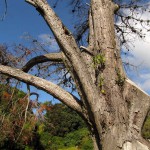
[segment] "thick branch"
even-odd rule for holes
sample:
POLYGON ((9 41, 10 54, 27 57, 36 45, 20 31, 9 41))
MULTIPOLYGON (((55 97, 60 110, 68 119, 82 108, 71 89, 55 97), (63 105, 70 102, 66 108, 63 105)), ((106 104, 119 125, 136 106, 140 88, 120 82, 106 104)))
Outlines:
POLYGON ((49 7, 48 3, 45 3, 40 0, 32 0, 35 2, 37 10, 38 10, 45 20, 53 32, 56 38, 59 45, 62 49, 62 50, 69 61, 69 63, 71 63, 71 69, 75 70, 76 73, 81 82, 82 85, 80 85, 82 88, 85 95, 87 95, 86 99, 87 98, 90 101, 97 101, 98 97, 98 91, 93 89, 96 89, 94 84, 92 82, 91 76, 89 73, 86 65, 82 58, 80 49, 79 49, 73 36, 72 35, 57 16, 50 6, 49 7))
MULTIPOLYGON (((75 40, 70 31, 66 28, 62 22, 58 17, 53 10, 49 5, 48 3, 44 1, 44 2, 41 0, 33 0, 32 3, 33 1, 35 5, 33 5, 45 20, 50 28, 54 34, 60 47, 62 47, 62 50, 68 53, 73 52, 74 52, 73 47, 73 45, 75 49, 76 47, 76 53, 78 50, 78 54, 80 51, 77 45, 75 40)), ((26 1, 29 2, 28 0, 26 1)))
POLYGON ((79 105, 78 99, 63 89, 57 85, 43 79, 23 72, 22 70, 2 65, 0 65, 0 71, 1 73, 12 77, 26 83, 34 86, 50 94, 64 103, 68 106, 80 113, 82 113, 82 109, 80 103, 79 105))
POLYGON ((24 72, 28 72, 33 66, 39 63, 41 63, 49 61, 58 62, 62 62, 62 56, 63 58, 62 53, 51 53, 47 54, 39 56, 33 58, 28 62, 27 63, 22 69, 24 72))
MULTIPOLYGON (((79 87, 81 95, 80 95, 85 102, 86 100, 86 106, 89 113, 97 112, 94 117, 92 117, 92 119, 95 118, 99 120, 96 121, 100 122, 99 119, 98 118, 99 113, 98 112, 107 113, 107 112, 103 110, 106 108, 106 103, 104 97, 99 96, 99 92, 94 83, 91 75, 89 72, 88 67, 86 63, 83 59, 83 57, 81 54, 81 52, 73 36, 72 35, 57 16, 50 6, 49 7, 48 3, 45 3, 40 0, 32 0, 35 2, 36 6, 36 8, 43 17, 54 34, 56 38, 58 43, 62 50, 68 61, 67 62, 68 66, 70 67, 69 70, 75 74, 77 82, 79 83, 79 87), (98 106, 99 104, 99 107, 95 108, 95 106, 98 106), (90 105, 91 107, 91 108, 89 107, 90 105)), ((100 125, 96 125, 98 126, 99 129, 100 127, 100 125)))
POLYGON ((141 89, 134 83, 131 80, 127 79, 126 82, 124 92, 124 96, 128 104, 129 110, 129 123, 130 127, 132 127, 135 132, 140 133, 146 116, 150 108, 150 96, 141 89))

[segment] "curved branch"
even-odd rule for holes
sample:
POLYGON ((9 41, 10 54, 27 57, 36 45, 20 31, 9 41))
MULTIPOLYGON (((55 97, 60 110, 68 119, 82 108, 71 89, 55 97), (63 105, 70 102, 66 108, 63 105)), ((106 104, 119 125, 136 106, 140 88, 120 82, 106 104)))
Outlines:
POLYGON ((81 114, 82 114, 82 109, 78 99, 74 96, 69 93, 57 85, 43 79, 23 72, 22 70, 2 65, 0 65, 0 71, 1 73, 12 77, 26 83, 34 86, 50 94, 61 101, 61 102, 65 104, 74 110, 81 114))
POLYGON ((47 54, 39 56, 33 58, 29 61, 27 63, 22 69, 22 71, 27 72, 35 65, 39 63, 41 63, 49 61, 58 62, 62 62, 63 57, 62 59, 62 53, 50 53, 48 54, 47 54))

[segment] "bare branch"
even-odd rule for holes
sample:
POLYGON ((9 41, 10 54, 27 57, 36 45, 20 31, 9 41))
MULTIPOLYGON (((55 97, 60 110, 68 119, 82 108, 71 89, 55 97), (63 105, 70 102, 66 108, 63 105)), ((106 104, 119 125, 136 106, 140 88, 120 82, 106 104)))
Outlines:
POLYGON ((56 38, 59 45, 65 53, 71 54, 76 52, 80 53, 80 49, 79 49, 75 40, 71 33, 64 25, 57 15, 55 13, 51 7, 50 8, 49 4, 44 1, 44 2, 40 0, 33 0, 33 2, 37 5, 34 5, 39 13, 40 13, 47 23, 50 28, 54 34, 56 38))
POLYGON ((0 19, 3 21, 5 19, 7 12, 8 5, 7 4, 7 0, 4 0, 5 4, 5 11, 3 15, 0 19))
POLYGON ((27 88, 28 94, 27 92, 28 97, 27 98, 27 102, 25 110, 24 118, 24 122, 20 132, 16 140, 16 143, 18 141, 22 133, 27 120, 27 115, 30 101, 30 87, 27 83, 27 88))
POLYGON ((0 65, 0 71, 1 73, 12 77, 26 83, 34 86, 50 94, 61 101, 63 103, 67 105, 71 108, 75 110, 76 111, 81 114, 82 110, 81 105, 80 106, 79 102, 78 98, 77 98, 66 91, 57 85, 43 79, 23 72, 22 70, 2 65, 0 65))
POLYGON ((88 22, 88 20, 85 20, 80 26, 76 27, 76 29, 74 33, 75 38, 78 43, 82 38, 82 37, 86 31, 87 31, 89 27, 88 22))
MULTIPOLYGON (((67 61, 70 70, 76 74, 76 78, 78 79, 81 84, 80 88, 82 91, 82 96, 85 95, 87 95, 83 98, 86 99, 91 103, 91 99, 96 102, 99 98, 99 93, 97 89, 96 89, 85 63, 81 54, 81 52, 75 40, 70 31, 66 28, 58 17, 50 6, 46 3, 40 0, 33 0, 36 4, 36 8, 43 17, 54 34, 56 38, 59 45, 64 53, 64 54, 69 61, 67 61)), ((93 109, 94 111, 94 106, 93 109)))
POLYGON ((25 0, 26 2, 34 6, 35 8, 36 6, 36 5, 34 1, 32 0, 25 0))
POLYGON ((33 66, 39 63, 41 63, 49 61, 58 62, 62 62, 62 56, 63 58, 62 53, 50 53, 48 54, 47 54, 39 56, 33 58, 28 62, 27 63, 22 69, 24 72, 28 72, 33 66))

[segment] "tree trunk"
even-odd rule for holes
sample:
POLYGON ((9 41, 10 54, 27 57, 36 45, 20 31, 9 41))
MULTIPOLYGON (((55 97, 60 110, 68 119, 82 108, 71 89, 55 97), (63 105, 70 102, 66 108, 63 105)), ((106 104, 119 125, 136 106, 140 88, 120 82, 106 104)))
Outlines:
POLYGON ((43 79, 38 78, 23 72, 23 71, 0 65, 0 72, 37 87, 47 92, 80 114, 87 124, 91 133, 94 146, 94 150, 150 150, 149 142, 145 140, 141 137, 141 130, 146 116, 150 107, 150 96, 140 89, 131 81, 127 78, 123 69, 120 53, 120 48, 118 48, 115 32, 114 23, 114 13, 118 7, 110 0, 91 0, 91 5, 89 15, 89 45, 82 53, 70 31, 66 28, 49 5, 46 0, 25 0, 35 7, 43 17, 53 33, 62 51, 60 54, 55 54, 47 56, 38 57, 29 62, 24 68, 27 71, 34 65, 40 62, 43 62, 48 60, 57 62, 58 61, 62 61, 66 67, 70 72, 75 83, 80 97, 80 101, 74 96, 57 85, 43 79), (40 61, 36 60, 40 58, 40 61))
POLYGON ((91 0, 91 9, 90 16, 92 20, 89 25, 90 25, 90 40, 92 47, 89 49, 94 53, 95 59, 99 57, 97 56, 105 57, 105 64, 100 63, 96 64, 95 71, 95 83, 99 92, 100 101, 94 104, 94 109, 92 110, 94 118, 94 126, 96 126, 97 131, 99 135, 100 143, 99 149, 108 150, 132 150, 136 149, 141 150, 145 150, 150 149, 150 146, 148 142, 142 139, 141 135, 141 131, 144 121, 149 109, 150 105, 150 97, 127 78, 123 69, 120 56, 120 50, 117 45, 114 28, 114 11, 118 8, 112 1, 106 0, 91 0), (106 109, 101 109, 103 105, 106 109))
MULTIPOLYGON (((149 106, 150 97, 143 91, 136 86, 133 82, 128 79, 127 78, 122 94, 123 92, 122 100, 126 101, 127 109, 126 115, 122 113, 121 110, 123 111, 123 107, 122 105, 118 105, 121 109, 115 110, 109 110, 109 113, 112 113, 112 115, 106 117, 108 118, 103 118, 103 121, 101 118, 97 119, 102 121, 100 122, 101 130, 102 131, 98 131, 99 133, 99 139, 101 139, 97 141, 95 140, 92 141, 99 142, 101 142, 96 145, 94 142, 94 150, 100 149, 105 150, 112 150, 110 149, 117 150, 148 150, 150 149, 150 145, 149 141, 142 138, 141 133, 141 132, 145 118, 148 112, 150 105, 149 106), (117 113, 119 117, 115 117, 116 112, 117 113), (105 121, 109 119, 109 122, 105 121), (118 110, 119 112, 118 114, 117 112, 118 110)), ((119 99, 114 99, 116 98, 112 99, 116 102, 121 100, 119 99)), ((98 116, 102 116, 102 114, 100 111, 98 116)), ((97 136, 97 132, 95 132, 95 136, 98 140, 97 136)), ((97 125, 100 123, 94 123, 97 125)))
POLYGON ((133 134, 130 135, 130 139, 128 133, 126 133, 130 131, 126 131, 126 125, 125 127, 122 123, 122 125, 116 127, 112 127, 112 130, 111 128, 105 136, 104 134, 104 138, 102 140, 102 149, 105 150, 112 150, 110 149, 117 150, 149 150, 150 146, 149 148, 149 143, 147 141, 143 140, 140 140, 143 138, 139 137, 138 137, 133 134))

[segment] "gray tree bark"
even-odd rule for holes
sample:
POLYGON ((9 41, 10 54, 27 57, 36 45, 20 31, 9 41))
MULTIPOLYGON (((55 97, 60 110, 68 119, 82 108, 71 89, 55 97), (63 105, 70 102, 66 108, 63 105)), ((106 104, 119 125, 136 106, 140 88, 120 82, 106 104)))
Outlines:
POLYGON ((63 24, 49 5, 46 0, 25 0, 27 2, 35 7, 43 17, 55 36, 59 45, 61 48, 62 52, 58 54, 50 54, 34 58, 25 65, 22 70, 0 65, 0 72, 41 89, 52 95, 80 114, 87 124, 91 133, 94 145, 94 150, 150 150, 150 143, 141 137, 141 131, 144 121, 150 107, 150 97, 125 76, 120 56, 120 50, 117 45, 114 27, 114 11, 119 7, 110 0, 91 0, 91 6, 89 16, 89 45, 84 52, 81 51, 71 33, 63 24), (80 101, 75 97, 57 85, 43 79, 31 75, 27 73, 30 68, 40 62, 45 62, 48 61, 52 61, 64 63, 69 70, 74 80, 81 99, 80 101))

